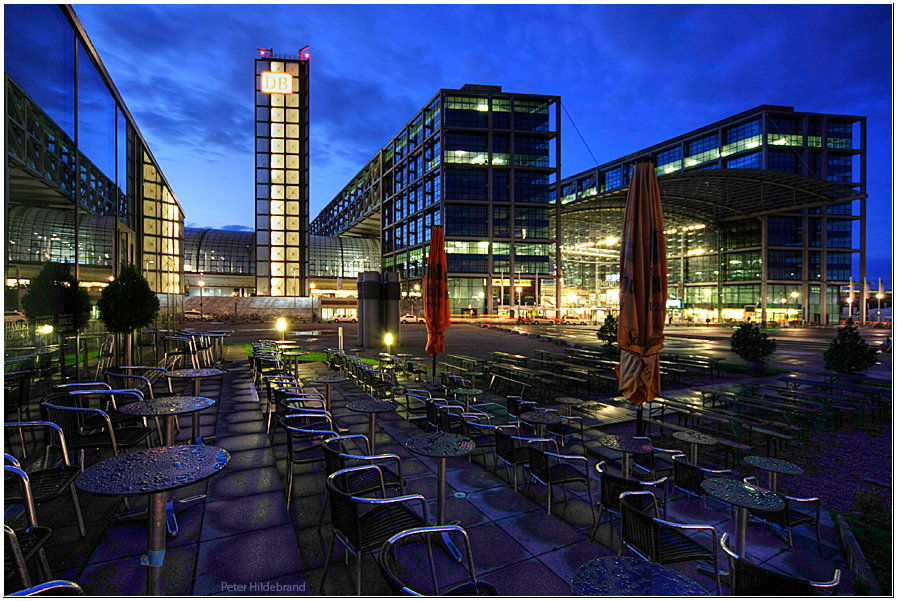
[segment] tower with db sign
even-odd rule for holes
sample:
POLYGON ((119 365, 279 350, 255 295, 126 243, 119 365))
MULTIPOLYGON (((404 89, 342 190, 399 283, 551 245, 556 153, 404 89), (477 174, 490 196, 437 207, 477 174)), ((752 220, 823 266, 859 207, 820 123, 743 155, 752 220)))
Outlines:
POLYGON ((308 296, 309 162, 309 50, 306 46, 296 55, 278 55, 271 49, 259 48, 259 55, 255 62, 255 142, 256 286, 258 296, 308 296))

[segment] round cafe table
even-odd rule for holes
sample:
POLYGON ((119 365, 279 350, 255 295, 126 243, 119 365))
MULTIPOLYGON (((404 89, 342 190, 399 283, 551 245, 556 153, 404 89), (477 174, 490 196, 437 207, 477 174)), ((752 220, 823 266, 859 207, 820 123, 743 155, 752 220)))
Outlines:
POLYGON ((539 427, 537 435, 542 439, 545 435, 545 427, 548 425, 554 425, 559 424, 563 421, 561 416, 555 411, 532 411, 520 414, 519 419, 528 423, 535 424, 539 427))
POLYGON ((470 401, 472 397, 475 401, 476 396, 483 393, 483 389, 473 388, 458 388, 453 391, 456 395, 460 395, 464 398, 465 406, 465 412, 470 412, 470 401))
POLYGON ((226 370, 215 368, 200 368, 196 369, 190 368, 169 371, 165 374, 168 379, 192 379, 194 382, 194 395, 198 397, 201 396, 201 380, 206 378, 217 377, 227 373, 226 370))
POLYGON ((299 376, 298 373, 299 361, 299 357, 309 354, 309 351, 302 350, 298 347, 294 348, 281 349, 281 355, 291 363, 295 377, 298 381, 299 376))
POLYGON ((673 437, 677 439, 690 444, 691 454, 690 460, 693 466, 697 466, 698 449, 699 445, 704 446, 711 446, 718 443, 718 439, 693 431, 677 431, 673 433, 673 437))
POLYGON ((737 507, 737 527, 738 553, 739 557, 745 558, 748 515, 748 510, 773 511, 778 511, 784 508, 784 501, 776 494, 736 479, 720 478, 712 478, 701 481, 701 487, 709 495, 737 507))
MULTIPOLYGON (((408 449, 416 454, 437 459, 437 525, 445 525, 446 469, 446 460, 450 457, 461 457, 470 454, 476 447, 475 442, 469 438, 458 434, 436 432, 421 434, 408 439, 405 444, 408 449)), ((456 561, 460 561, 462 556, 449 537, 444 535, 443 542, 456 561)))
POLYGON ((571 584, 571 592, 577 596, 644 597, 665 596, 708 596, 709 592, 692 580, 667 567, 648 561, 632 557, 601 557, 578 567, 571 584))
POLYGON ((653 446, 650 441, 646 439, 623 435, 606 435, 597 440, 603 446, 622 453, 623 457, 623 475, 626 479, 631 477, 631 454, 638 454, 649 453, 653 451, 653 446))
POLYGON ((321 375, 310 378, 306 381, 318 384, 326 384, 326 410, 331 412, 331 390, 332 384, 344 382, 348 380, 348 378, 340 375, 321 375))
POLYGON ((391 401, 382 401, 374 399, 362 399, 348 403, 347 408, 354 412, 369 414, 370 422, 370 445, 371 455, 376 454, 375 446, 376 424, 376 417, 377 413, 382 413, 396 411, 398 404, 391 401))
POLYGON ((768 487, 771 492, 777 493, 777 474, 794 475, 798 475, 803 473, 804 471, 801 467, 789 462, 776 458, 760 456, 748 456, 743 460, 747 464, 767 472, 768 474, 768 487))
POLYGON ((579 405, 583 403, 582 399, 577 398, 573 397, 558 397, 554 399, 555 403, 561 404, 566 406, 567 414, 568 418, 572 416, 572 409, 574 405, 579 405))
MULTIPOLYGON (((177 415, 192 414, 192 428, 191 441, 198 445, 204 444, 199 436, 198 412, 213 405, 215 400, 204 397, 163 397, 156 399, 145 399, 120 407, 119 412, 127 414, 148 417, 164 417, 163 446, 170 447, 174 445, 174 422, 177 415)), ((172 537, 178 536, 179 528, 176 518, 174 492, 166 505, 166 519, 168 534, 172 537)), ((192 502, 203 499, 206 495, 199 495, 182 501, 182 503, 192 502)))
POLYGON ((87 468, 76 478, 76 485, 80 490, 102 496, 117 496, 150 495, 149 504, 150 518, 147 539, 147 554, 141 557, 141 564, 146 566, 146 580, 145 591, 147 595, 156 596, 160 594, 160 578, 166 549, 165 522, 165 500, 168 492, 206 479, 220 472, 230 460, 230 454, 226 450, 210 446, 180 445, 134 451, 112 457, 87 468))

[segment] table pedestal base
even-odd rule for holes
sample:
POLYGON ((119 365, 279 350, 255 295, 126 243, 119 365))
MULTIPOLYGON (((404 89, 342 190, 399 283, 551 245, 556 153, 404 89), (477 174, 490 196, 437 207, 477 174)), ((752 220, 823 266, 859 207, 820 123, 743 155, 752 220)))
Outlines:
MULTIPOLYGON (((446 458, 443 457, 438 459, 437 505, 437 525, 445 525, 445 504, 446 482, 446 458)), ((442 533, 442 543, 446 549, 456 562, 461 562, 462 558, 462 554, 454 544, 447 533, 442 533)))

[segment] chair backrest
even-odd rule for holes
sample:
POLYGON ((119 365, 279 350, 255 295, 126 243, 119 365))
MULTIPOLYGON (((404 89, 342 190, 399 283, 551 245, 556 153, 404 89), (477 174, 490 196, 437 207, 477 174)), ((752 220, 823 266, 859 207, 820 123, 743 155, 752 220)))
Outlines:
POLYGON ((836 569, 832 581, 815 583, 811 581, 785 575, 751 563, 738 556, 733 550, 728 547, 728 533, 724 533, 721 540, 721 547, 727 556, 729 564, 729 590, 731 595, 740 596, 767 596, 773 594, 777 596, 808 596, 819 595, 819 588, 830 588, 837 595, 840 579, 840 570, 836 569))
POLYGON ((28 518, 29 526, 34 527, 38 525, 37 520, 37 516, 30 486, 30 480, 26 472, 17 466, 11 465, 4 465, 4 487, 5 505, 16 504, 23 504, 28 518))
MULTIPOLYGON (((380 467, 375 465, 369 465, 342 469, 327 476, 326 483, 330 501, 331 511, 331 521, 333 529, 340 533, 357 553, 361 546, 360 508, 358 502, 354 501, 349 484, 348 478, 351 473, 368 469, 376 470, 382 478, 382 472, 380 467)), ((385 496, 385 482, 384 484, 384 498, 385 496)))
POLYGON ((530 470, 533 475, 546 484, 550 482, 550 462, 543 445, 554 442, 548 439, 531 439, 527 441, 527 446, 529 454, 529 460, 530 470))
MULTIPOLYGON (((14 531, 8 525, 4 524, 5 540, 4 550, 5 560, 5 572, 15 571, 19 578, 23 587, 28 588, 31 584, 26 564, 20 544, 14 531)), ((9 579, 5 582, 9 585, 9 579)))
POLYGON ((78 584, 67 580, 55 580, 31 586, 23 590, 12 593, 8 593, 9 596, 83 596, 84 592, 78 584))
POLYGON ((28 404, 30 397, 30 387, 32 378, 34 373, 34 369, 25 369, 25 370, 4 373, 4 382, 6 394, 5 399, 11 406, 18 409, 24 407, 28 404))
POLYGON ((681 456, 676 456, 673 460, 673 481, 676 487, 697 496, 702 496, 704 493, 701 484, 704 478, 704 473, 701 468, 690 464, 681 456))
POLYGON ((325 475, 329 475, 347 467, 352 467, 358 464, 352 458, 346 443, 350 441, 363 441, 364 445, 364 455, 370 455, 369 451, 370 447, 367 437, 361 434, 350 435, 330 437, 323 441, 322 445, 325 461, 325 475))
MULTIPOLYGON (((441 594, 432 553, 432 536, 450 536, 455 533, 463 538, 468 563, 467 574, 469 581, 461 590, 465 596, 480 594, 498 594, 492 585, 477 580, 468 534, 462 527, 455 525, 446 526, 428 526, 405 530, 393 536, 382 545, 378 559, 378 566, 391 591, 394 596, 400 595, 421 596, 423 587, 412 588, 411 583, 402 578, 402 574, 419 574, 423 571, 418 567, 417 554, 410 554, 414 559, 414 565, 402 566, 397 552, 398 544, 410 542, 418 542, 422 536, 425 540, 430 569, 432 591, 436 595, 441 594)), ((427 593, 432 592, 428 588, 427 593)))
POLYGON ((660 531, 659 526, 653 517, 644 511, 650 502, 656 507, 656 501, 653 494, 649 491, 623 492, 620 496, 621 522, 621 535, 625 545, 648 560, 658 562, 660 558, 660 531))
POLYGON ((635 492, 644 490, 641 482, 637 480, 615 475, 601 468, 602 463, 598 465, 598 470, 600 474, 600 494, 601 504, 604 509, 619 514, 620 512, 620 495, 627 492, 635 492))

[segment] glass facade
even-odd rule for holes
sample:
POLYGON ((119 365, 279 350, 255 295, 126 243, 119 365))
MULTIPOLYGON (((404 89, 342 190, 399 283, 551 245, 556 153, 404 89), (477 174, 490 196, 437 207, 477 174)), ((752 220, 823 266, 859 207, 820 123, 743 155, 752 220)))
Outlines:
POLYGON ((182 266, 183 211, 112 82, 104 74, 97 56, 75 27, 77 19, 71 7, 55 5, 7 5, 5 10, 5 78, 7 141, 6 308, 20 308, 22 290, 47 262, 68 263, 81 285, 89 289, 94 299, 123 263, 139 264, 169 316, 180 312, 182 266))
POLYGON ((557 240, 550 213, 559 201, 559 98, 506 93, 496 86, 465 86, 460 90, 442 90, 425 105, 310 225, 313 234, 333 236, 350 233, 380 239, 384 270, 399 271, 406 289, 423 276, 431 226, 445 224, 449 279, 464 289, 450 295, 453 313, 461 314, 483 302, 477 313, 507 311, 499 297, 491 292, 492 276, 511 273, 552 274, 555 265, 557 240))
MULTIPOLYGON (((651 159, 661 184, 668 264, 669 308, 674 319, 743 319, 745 306, 767 307, 769 319, 807 319, 830 323, 838 318, 837 295, 826 301, 817 295, 817 307, 804 306, 812 282, 841 282, 846 285, 858 256, 863 263, 860 231, 865 227, 865 118, 796 112, 789 107, 762 106, 565 179, 561 182, 564 295, 578 310, 607 311, 613 304, 612 291, 618 276, 619 243, 628 177, 636 160, 651 159), (707 184, 698 174, 706 169, 755 171, 732 176, 715 198, 701 188, 707 184), (837 202, 837 194, 827 206, 809 206, 818 195, 811 191, 818 181, 844 183, 838 193, 858 200, 837 202), (670 187, 673 199, 664 198, 664 177, 685 181, 689 171, 695 174, 692 187, 670 187), (743 202, 730 218, 716 219, 710 206, 730 203, 743 202), (764 178, 755 197, 738 189, 742 178, 764 178), (797 198, 801 184, 811 190, 801 205, 797 198), (745 219, 758 208, 781 205, 784 210, 765 210, 745 219)), ((550 215, 551 225, 557 224, 557 215, 550 215)))
POLYGON ((295 57, 276 57, 269 51, 262 51, 264 58, 255 60, 255 105, 256 257, 256 290, 260 296, 307 296, 308 290, 308 138, 308 66, 309 62, 295 57))

